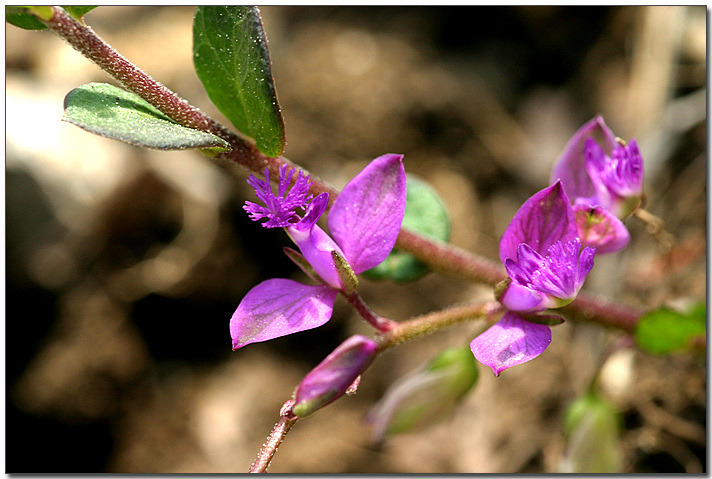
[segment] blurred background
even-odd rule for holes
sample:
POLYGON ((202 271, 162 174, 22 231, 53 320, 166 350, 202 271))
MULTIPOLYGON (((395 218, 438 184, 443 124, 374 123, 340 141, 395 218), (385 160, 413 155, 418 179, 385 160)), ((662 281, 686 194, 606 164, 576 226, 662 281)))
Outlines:
MULTIPOLYGON (((6 471, 10 473, 107 472, 137 473, 246 472, 299 379, 350 334, 370 331, 339 299, 331 322, 317 329, 231 352, 228 320, 247 290, 267 277, 304 277, 280 250, 290 242, 281 231, 263 229, 249 220, 240 205, 252 195, 243 169, 190 152, 149 151, 95 136, 61 121, 63 96, 81 83, 114 81, 50 32, 25 31, 6 25, 6 471)), ((706 300, 706 7, 271 7, 261 8, 287 133, 285 156, 340 188, 372 158, 388 152, 405 154, 406 170, 427 180, 445 200, 453 222, 452 243, 496 260, 499 237, 523 200, 547 185, 550 168, 572 133, 599 112, 619 137, 638 140, 646 165, 647 210, 665 221, 663 234, 633 217, 626 222, 634 239, 624 252, 599 259, 584 288, 645 309, 706 300)), ((620 472, 706 472, 706 369, 704 359, 690 355, 653 356, 628 348, 619 332, 569 321, 553 330, 553 345, 538 359, 495 376, 481 366, 479 383, 458 408, 435 426, 392 438, 379 448, 372 446, 364 416, 393 382, 448 346, 466 345, 482 328, 481 324, 461 325, 387 352, 365 373, 358 394, 335 403, 295 426, 275 457, 269 472, 535 473, 560 471, 568 452, 562 425, 565 410, 585 389, 600 367, 602 393, 621 413, 620 472)), ((192 7, 99 7, 84 18, 100 36, 148 73, 209 114, 227 123, 211 104, 192 68, 192 7)), ((362 281, 362 296, 378 313, 399 321, 459 302, 491 298, 492 290, 432 273, 410 285, 362 281)))

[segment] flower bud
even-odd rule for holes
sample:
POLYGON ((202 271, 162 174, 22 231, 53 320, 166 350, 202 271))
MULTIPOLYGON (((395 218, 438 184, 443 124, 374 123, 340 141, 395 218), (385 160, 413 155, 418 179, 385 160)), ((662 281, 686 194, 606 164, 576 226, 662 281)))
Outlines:
POLYGON ((404 377, 392 385, 381 400, 369 412, 366 420, 374 426, 372 437, 373 443, 380 443, 387 436, 404 432, 432 424, 452 410, 455 406, 476 383, 479 371, 468 347, 448 349, 442 352, 422 368, 404 377))
POLYGON ((376 356, 378 346, 375 341, 360 335, 354 335, 346 340, 305 376, 295 391, 293 413, 300 417, 304 417, 329 404, 350 391, 351 387, 376 356))

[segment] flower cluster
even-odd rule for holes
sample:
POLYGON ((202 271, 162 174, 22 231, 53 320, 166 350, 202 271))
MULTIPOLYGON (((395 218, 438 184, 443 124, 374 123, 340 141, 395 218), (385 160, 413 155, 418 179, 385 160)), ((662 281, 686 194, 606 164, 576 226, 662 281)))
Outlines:
MULTIPOLYGON (((551 342, 551 326, 564 320, 549 310, 563 307, 575 299, 594 263, 594 255, 619 251, 628 244, 630 236, 623 222, 642 202, 643 161, 634 139, 627 143, 614 136, 601 117, 596 117, 576 132, 553 168, 551 185, 535 194, 524 203, 505 230, 500 242, 500 257, 509 277, 496 288, 496 297, 506 310, 498 322, 471 342, 470 347, 475 357, 498 375, 505 369, 530 360, 541 354, 551 342)), ((357 287, 357 275, 380 264, 393 248, 403 220, 406 200, 406 178, 401 155, 387 154, 375 159, 349 182, 333 203, 328 219, 331 236, 316 224, 328 206, 329 194, 311 195, 309 177, 284 165, 279 171, 277 194, 272 191, 268 170, 263 181, 251 176, 248 181, 263 204, 247 202, 244 208, 252 219, 267 227, 283 227, 299 249, 286 251, 318 284, 308 285, 288 279, 269 279, 252 288, 240 303, 229 324, 234 348, 318 327, 330 319, 337 293, 352 295, 357 287)), ((295 408, 305 416, 345 392, 376 353, 375 343, 360 337, 346 344, 311 372, 297 391, 300 406, 295 408)))
POLYGON ((574 300, 593 266, 595 254, 617 252, 629 243, 629 234, 621 219, 627 217, 639 206, 642 196, 643 162, 635 140, 627 144, 614 136, 600 116, 585 124, 572 138, 552 171, 552 185, 530 197, 517 212, 501 238, 500 256, 509 276, 497 289, 496 296, 507 311, 498 322, 471 342, 471 350, 476 358, 499 375, 503 370, 530 360, 541 354, 551 342, 550 326, 563 321, 557 316, 545 312, 549 309, 560 308, 574 300))
POLYGON ((630 240, 628 231, 621 221, 632 214, 642 203, 643 160, 635 139, 627 143, 616 137, 601 117, 597 116, 585 124, 574 134, 552 169, 551 182, 561 181, 566 192, 573 201, 573 207, 579 234, 583 244, 596 247, 597 254, 616 252, 624 248, 630 240))
POLYGON ((401 155, 387 154, 374 160, 347 184, 332 206, 327 222, 333 238, 315 223, 326 210, 328 203, 328 192, 314 197, 309 193, 310 181, 301 171, 294 180, 294 170, 284 166, 280 167, 277 194, 272 192, 268 173, 265 169, 265 181, 252 176, 247 180, 265 206, 248 201, 244 208, 255 222, 266 218, 263 227, 282 227, 298 247, 302 261, 313 269, 316 285, 307 285, 288 279, 269 279, 252 288, 242 300, 230 321, 233 350, 254 342, 259 342, 318 327, 330 320, 336 295, 339 291, 350 292, 355 287, 356 275, 380 264, 393 248, 404 216, 406 196, 406 178, 401 155))

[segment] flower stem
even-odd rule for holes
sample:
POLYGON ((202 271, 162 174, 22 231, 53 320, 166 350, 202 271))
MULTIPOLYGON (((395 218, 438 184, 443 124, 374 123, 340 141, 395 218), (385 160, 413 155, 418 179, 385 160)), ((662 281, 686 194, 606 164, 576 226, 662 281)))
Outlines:
MULTIPOLYGON (((286 164, 292 167, 299 167, 284 157, 271 158, 260 153, 253 144, 206 115, 134 65, 99 37, 91 28, 74 18, 59 7, 52 7, 52 16, 48 20, 40 18, 52 31, 112 76, 128 89, 153 105, 181 125, 214 134, 228 142, 232 149, 219 154, 219 158, 235 162, 250 171, 259 174, 266 168, 277 178, 280 165, 286 164)), ((441 273, 471 281, 481 282, 494 286, 506 277, 504 269, 497 263, 452 245, 432 240, 402 227, 396 243, 396 247, 413 255, 441 273)), ((632 331, 641 314, 637 309, 614 304, 609 300, 580 293, 577 299, 565 309, 574 317, 632 331)), ((316 195, 328 191, 331 205, 340 192, 331 185, 315 176, 310 174, 312 184, 310 191, 316 195)))
POLYGON ((380 351, 393 347, 405 341, 411 340, 437 331, 458 323, 480 318, 486 318, 491 321, 494 316, 503 311, 503 307, 496 301, 489 301, 455 306, 439 311, 416 317, 410 320, 398 323, 396 327, 380 335, 376 338, 379 343, 380 351))
POLYGON ((638 322, 642 316, 642 311, 632 307, 616 303, 609 299, 599 295, 586 294, 585 292, 579 292, 576 300, 563 308, 561 310, 574 319, 598 323, 604 326, 613 327, 623 330, 629 333, 634 333, 638 322))
POLYGON ((378 316, 369 308, 358 294, 357 292, 348 294, 341 292, 347 300, 361 316, 363 318, 377 330, 380 332, 387 332, 395 328, 398 324, 398 323, 383 317, 378 316))
POLYGON ((250 473, 265 473, 278 448, 288 433, 297 421, 299 416, 294 415, 287 405, 294 400, 289 400, 282 408, 283 413, 279 420, 275 425, 272 431, 263 445, 249 470, 250 473))
POLYGON ((60 7, 51 7, 53 15, 47 20, 40 18, 50 30, 66 41, 75 49, 101 68, 122 84, 125 88, 141 97, 182 126, 208 132, 220 137, 231 145, 232 150, 219 155, 228 157, 254 172, 259 172, 267 166, 277 174, 279 165, 260 153, 253 145, 205 114, 146 73, 128 60, 109 45, 88 26, 77 20, 60 7))

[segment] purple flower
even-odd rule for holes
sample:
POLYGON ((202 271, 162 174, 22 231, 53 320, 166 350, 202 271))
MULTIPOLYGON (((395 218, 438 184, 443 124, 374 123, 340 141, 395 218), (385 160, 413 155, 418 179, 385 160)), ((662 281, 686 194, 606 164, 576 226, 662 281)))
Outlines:
POLYGON ((546 255, 540 254, 524 243, 519 245, 518 250, 517 261, 507 258, 505 265, 511 281, 510 287, 505 290, 499 299, 506 308, 513 311, 536 312, 551 308, 559 308, 571 302, 576 296, 593 264, 595 249, 587 246, 582 251, 579 237, 575 239, 565 243, 558 241, 549 247, 546 255))
POLYGON ((346 185, 332 206, 327 220, 334 240, 316 224, 328 206, 328 192, 313 198, 308 192, 310 184, 307 176, 300 172, 290 190, 295 171, 281 166, 277 194, 272 193, 267 170, 263 181, 252 176, 247 180, 265 206, 247 201, 244 208, 254 221, 268 219, 262 224, 266 227, 283 227, 318 276, 321 285, 305 285, 289 279, 269 279, 252 288, 243 299, 230 320, 230 329, 234 350, 250 343, 267 340, 320 326, 330 319, 336 294, 346 288, 342 279, 375 267, 386 258, 394 246, 404 215, 406 195, 406 183, 402 155, 386 154, 374 160, 346 185))
POLYGON ((375 358, 379 346, 375 341, 360 335, 354 335, 346 340, 305 376, 295 391, 293 411, 297 416, 304 417, 329 404, 344 395, 357 382, 359 377, 375 358))
POLYGON ((522 205, 505 231, 500 242, 500 257, 509 275, 508 283, 500 289, 498 298, 508 310, 530 313, 563 306, 575 298, 593 264, 594 249, 586 246, 582 251, 573 210, 560 182, 554 184, 535 194, 522 205))
POLYGON ((595 248, 581 246, 581 241, 577 234, 577 224, 573 209, 561 183, 558 181, 528 199, 518 211, 505 231, 500 242, 500 257, 510 277, 497 288, 497 298, 508 311, 499 322, 471 342, 472 352, 479 361, 491 367, 496 375, 506 368, 531 360, 543 352, 551 340, 551 332, 547 324, 549 316, 536 314, 550 308, 559 308, 571 302, 577 295, 593 265, 595 248))
POLYGON ((248 184, 254 188, 256 195, 266 206, 247 201, 243 207, 254 222, 264 218, 269 220, 261 225, 268 228, 289 226, 298 221, 297 210, 303 208, 314 196, 308 193, 310 184, 308 177, 301 170, 291 189, 289 187, 290 183, 293 178, 294 171, 285 164, 280 167, 279 171, 280 175, 277 196, 272 191, 269 178, 269 169, 264 170, 265 180, 261 180, 252 175, 247 179, 248 184))
POLYGON ((584 153, 584 144, 588 138, 592 138, 602 145, 606 151, 612 151, 616 144, 615 136, 605 123, 601 116, 597 116, 581 127, 571 138, 560 156, 555 163, 552 171, 550 184, 560 179, 569 198, 595 198, 596 189, 586 167, 584 153))
POLYGON ((632 214, 640 205, 642 198, 643 160, 635 140, 631 140, 628 144, 616 137, 599 115, 585 124, 574 134, 552 170, 551 182, 561 181, 567 194, 579 208, 576 213, 579 226, 585 225, 586 229, 577 231, 584 245, 596 246, 598 254, 618 251, 627 245, 630 235, 620 220, 632 214), (597 208, 586 220, 580 211, 592 211, 597 208), (590 229, 596 224, 595 232, 590 229))

